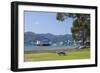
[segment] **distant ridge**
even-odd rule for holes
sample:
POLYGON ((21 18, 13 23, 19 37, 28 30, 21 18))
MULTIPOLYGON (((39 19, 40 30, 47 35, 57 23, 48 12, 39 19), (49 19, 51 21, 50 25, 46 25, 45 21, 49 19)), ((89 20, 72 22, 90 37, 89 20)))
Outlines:
POLYGON ((27 45, 31 45, 35 43, 36 43, 37 40, 41 41, 45 39, 46 38, 50 40, 50 42, 55 43, 57 43, 68 40, 72 40, 72 35, 70 34, 60 35, 56 35, 49 33, 44 34, 40 34, 32 32, 25 32, 24 35, 24 44, 27 45))

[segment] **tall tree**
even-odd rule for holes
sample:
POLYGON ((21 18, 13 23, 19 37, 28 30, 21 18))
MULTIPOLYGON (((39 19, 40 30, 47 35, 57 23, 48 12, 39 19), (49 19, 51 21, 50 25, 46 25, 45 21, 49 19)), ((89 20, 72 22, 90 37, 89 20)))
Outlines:
POLYGON ((80 41, 81 41, 81 44, 84 45, 86 44, 86 41, 90 41, 90 15, 88 14, 84 14, 70 13, 57 13, 56 19, 60 21, 63 21, 69 17, 73 18, 73 26, 71 28, 72 35, 73 39, 80 41))

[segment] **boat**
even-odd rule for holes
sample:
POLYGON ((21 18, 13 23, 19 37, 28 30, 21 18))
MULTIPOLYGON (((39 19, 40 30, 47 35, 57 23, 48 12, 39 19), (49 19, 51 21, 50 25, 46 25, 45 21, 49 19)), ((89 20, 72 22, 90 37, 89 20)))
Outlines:
POLYGON ((50 46, 51 44, 51 42, 47 39, 45 39, 40 41, 38 40, 37 39, 36 46, 50 46))

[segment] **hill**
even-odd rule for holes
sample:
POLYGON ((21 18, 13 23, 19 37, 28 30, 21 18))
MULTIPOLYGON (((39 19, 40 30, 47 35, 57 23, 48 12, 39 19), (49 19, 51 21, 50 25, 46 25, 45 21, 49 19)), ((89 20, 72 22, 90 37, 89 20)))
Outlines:
POLYGON ((63 41, 72 40, 72 36, 70 34, 60 35, 56 35, 49 33, 43 34, 39 34, 32 32, 25 32, 24 35, 24 44, 27 45, 32 45, 38 41, 36 40, 40 41, 44 41, 42 40, 47 39, 51 42, 54 43, 58 43, 63 41))

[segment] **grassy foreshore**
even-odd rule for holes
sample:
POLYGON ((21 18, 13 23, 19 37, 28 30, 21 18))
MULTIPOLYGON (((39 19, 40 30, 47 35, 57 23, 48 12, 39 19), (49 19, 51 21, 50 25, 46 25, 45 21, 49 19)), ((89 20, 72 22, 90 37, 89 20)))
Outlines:
POLYGON ((59 56, 56 52, 57 51, 59 50, 45 50, 31 51, 25 51, 24 54, 24 60, 25 62, 32 61, 42 61, 55 60, 67 60, 80 59, 86 59, 90 58, 90 49, 86 48, 84 49, 79 49, 81 50, 73 49, 66 49, 68 50, 64 49, 63 50, 65 51, 66 55, 59 56))

